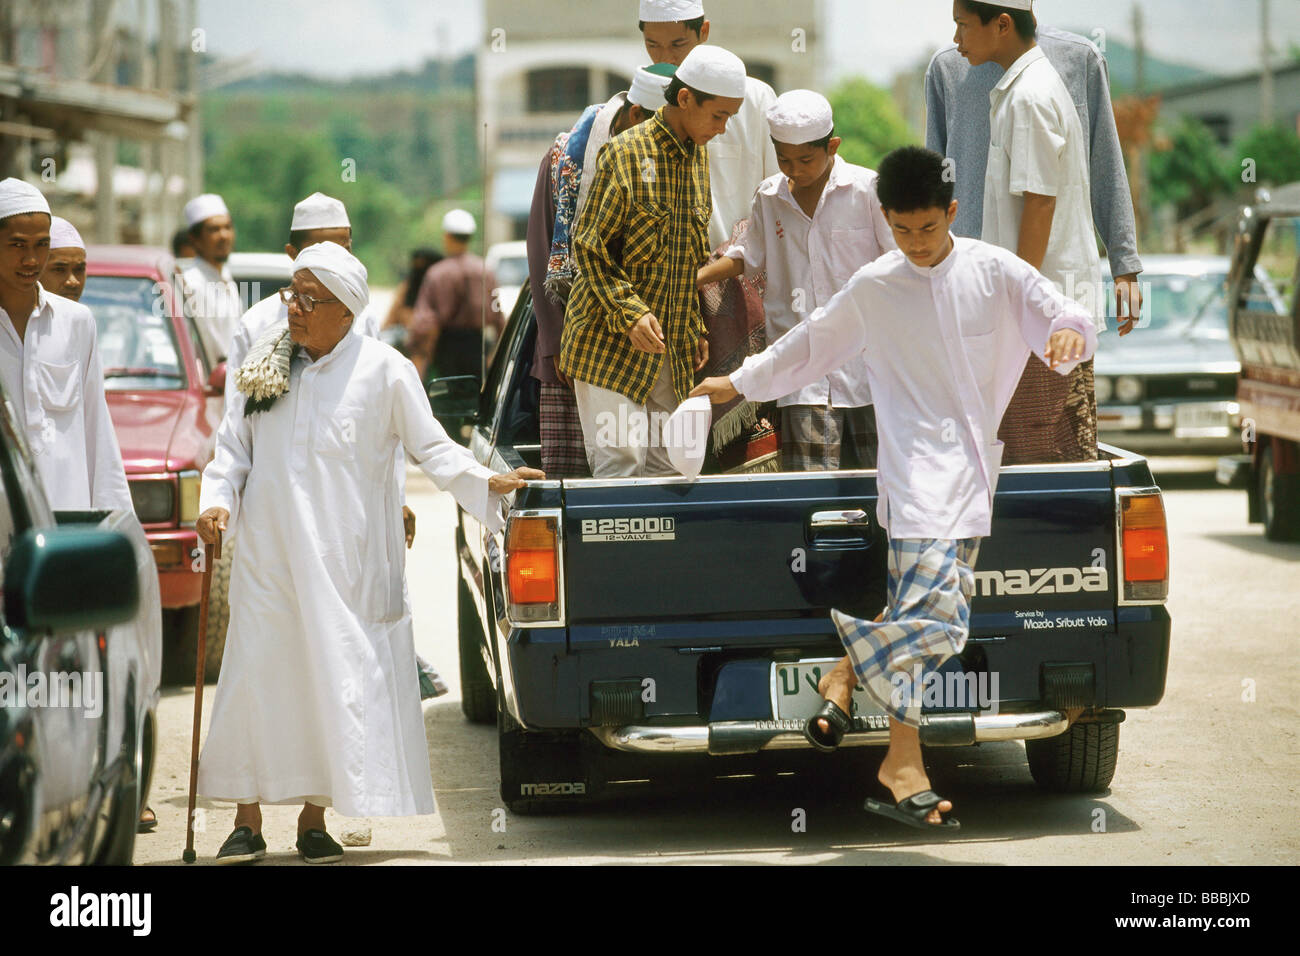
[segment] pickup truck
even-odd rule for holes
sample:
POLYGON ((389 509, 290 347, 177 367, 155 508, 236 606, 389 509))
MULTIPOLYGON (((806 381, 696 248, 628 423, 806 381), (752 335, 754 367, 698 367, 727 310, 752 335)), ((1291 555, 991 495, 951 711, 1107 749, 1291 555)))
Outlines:
MULTIPOLYGON (((501 796, 513 812, 528 813, 595 798, 619 779, 669 779, 689 754, 707 755, 707 770, 723 776, 767 751, 808 749, 801 727, 820 703, 816 679, 844 651, 827 613, 832 606, 872 618, 886 600, 886 543, 875 517, 875 471, 744 473, 682 478, 538 481, 515 493, 504 531, 494 534, 461 510, 456 529, 460 665, 464 714, 472 721, 498 724, 501 796)), ((1068 792, 1101 792, 1114 776, 1123 708, 1152 707, 1163 697, 1169 648, 1168 547, 1162 495, 1144 458, 1104 445, 1095 462, 1002 467, 991 532, 978 555, 970 637, 963 653, 946 664, 934 695, 927 693, 921 740, 929 746, 969 746, 985 741, 1024 740, 1032 776, 1044 789, 1068 792)), ((527 288, 523 289, 481 392, 472 379, 440 379, 429 383, 430 406, 447 427, 470 424, 470 449, 479 461, 500 470, 540 465, 537 381, 529 376, 536 331, 527 288)), ((841 746, 888 744, 888 722, 858 691, 854 727, 841 746)))
POLYGON ((1300 255, 1300 182, 1274 190, 1261 190, 1256 203, 1243 209, 1234 246, 1228 289, 1231 342, 1242 364, 1236 392, 1246 454, 1220 458, 1217 475, 1219 483, 1247 489, 1248 521, 1263 523, 1266 538, 1281 541, 1300 541, 1300 255), (1272 291, 1258 264, 1269 258, 1292 275, 1288 303, 1272 291))

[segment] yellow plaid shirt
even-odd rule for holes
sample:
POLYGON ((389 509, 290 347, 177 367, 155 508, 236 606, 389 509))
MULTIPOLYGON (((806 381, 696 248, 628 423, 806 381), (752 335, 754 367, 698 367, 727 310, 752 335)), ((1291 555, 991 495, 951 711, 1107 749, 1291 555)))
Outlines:
POLYGON ((644 405, 666 357, 670 361, 676 397, 681 402, 693 386, 696 346, 704 329, 696 286, 697 271, 708 255, 708 230, 711 206, 707 149, 693 144, 683 145, 664 122, 662 109, 650 119, 612 139, 599 154, 591 189, 573 232, 572 243, 577 275, 566 307, 559 366, 568 376, 621 394, 644 405), (647 311, 659 320, 667 348, 666 356, 641 351, 632 344, 627 333, 647 311))

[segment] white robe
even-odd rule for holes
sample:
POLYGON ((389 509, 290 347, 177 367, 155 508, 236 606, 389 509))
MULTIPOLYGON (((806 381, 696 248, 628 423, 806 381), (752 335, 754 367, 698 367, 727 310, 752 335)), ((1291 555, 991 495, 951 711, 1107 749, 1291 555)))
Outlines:
POLYGON ((53 294, 38 286, 38 303, 27 324, 23 340, 19 339, 9 316, 0 308, 0 380, 28 441, 50 505, 57 510, 120 509, 134 513, 121 453, 107 406, 94 317, 86 306, 53 294))
POLYGON ((223 665, 200 766, 198 790, 209 798, 274 803, 325 802, 347 816, 387 816, 432 813, 435 809, 419 695, 410 611, 404 598, 404 535, 391 462, 399 443, 422 470, 491 530, 502 527, 501 498, 488 493, 489 471, 435 421, 413 365, 390 347, 352 331, 330 353, 313 363, 303 354, 293 359, 290 390, 268 411, 245 417, 241 394, 219 428, 217 454, 204 472, 200 507, 229 509, 228 535, 237 542, 230 588, 231 615, 223 665))

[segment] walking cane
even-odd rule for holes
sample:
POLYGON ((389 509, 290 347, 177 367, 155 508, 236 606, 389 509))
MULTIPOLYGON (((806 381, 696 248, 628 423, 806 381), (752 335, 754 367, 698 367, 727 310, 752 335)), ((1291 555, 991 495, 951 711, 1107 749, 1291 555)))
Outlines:
POLYGON ((186 863, 193 863, 196 859, 194 848, 194 820, 200 732, 205 671, 205 650, 211 581, 214 562, 221 560, 221 531, 217 527, 215 544, 205 543, 204 564, 197 640, 193 724, 187 814, 186 844, 182 859, 186 863))

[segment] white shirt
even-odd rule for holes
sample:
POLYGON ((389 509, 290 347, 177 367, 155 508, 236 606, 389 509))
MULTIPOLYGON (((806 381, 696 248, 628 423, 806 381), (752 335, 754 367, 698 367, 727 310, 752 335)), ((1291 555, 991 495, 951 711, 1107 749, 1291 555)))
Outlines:
POLYGON ((765 113, 776 102, 776 94, 769 85, 752 77, 746 77, 746 96, 738 113, 727 121, 726 131, 708 142, 712 212, 709 229, 710 248, 716 250, 729 241, 736 222, 748 216, 756 189, 766 178, 780 172, 765 113))
POLYGON ((990 142, 985 183, 982 239, 1015 252, 1018 246, 1026 192, 1057 198, 1049 239, 1041 271, 1068 296, 1089 310, 1100 329, 1103 310, 1100 261, 1092 216, 1088 146, 1075 105, 1061 78, 1038 46, 1027 51, 1009 68, 990 94, 990 142))
MULTIPOLYGON (((771 400, 816 380, 858 353, 864 353, 880 431, 877 516, 892 538, 961 539, 988 535, 1002 449, 996 433, 1031 351, 1041 357, 1051 333, 1072 328, 1085 337, 1084 361, 1096 350, 1096 332, 1087 312, 1058 292, 1052 283, 1014 254, 974 239, 956 238, 951 252, 934 268, 918 268, 899 251, 890 252, 860 270, 831 302, 759 355, 748 357, 730 381, 749 400, 771 400)), ((1055 371, 1067 375, 1077 362, 1060 364, 1055 371)))
POLYGON ((501 500, 487 488, 492 473, 449 437, 434 418, 414 367, 394 349, 353 330, 328 354, 315 361, 301 353, 292 360, 289 391, 268 410, 245 417, 240 394, 218 430, 216 454, 202 476, 200 510, 218 506, 229 510, 228 533, 237 538, 229 594, 231 612, 226 650, 199 772, 199 790, 210 797, 275 802, 324 795, 343 816, 383 816, 433 812, 434 802, 418 689, 409 606, 404 599, 405 534, 390 467, 399 445, 437 485, 493 532, 502 528, 501 500))
POLYGON ((214 366, 226 356, 240 317, 244 311, 238 288, 227 265, 223 264, 219 270, 201 258, 195 257, 192 265, 181 273, 185 305, 193 316, 200 333, 210 363, 214 366))
MULTIPOLYGON (((875 188, 876 172, 844 161, 837 155, 811 220, 792 195, 787 177, 780 173, 763 181, 754 197, 749 224, 743 239, 724 253, 729 257, 743 259, 747 273, 767 271, 764 301, 767 341, 772 343, 831 300, 861 267, 897 246, 882 212, 875 188)), ((864 357, 859 356, 820 380, 778 399, 778 406, 809 405, 851 408, 872 404, 864 357)))
POLYGON ((10 316, 0 308, 0 378, 17 423, 26 435, 51 508, 58 510, 119 509, 134 512, 120 451, 106 401, 103 375, 97 348, 97 329, 90 309, 38 287, 38 301, 20 341, 10 316))

